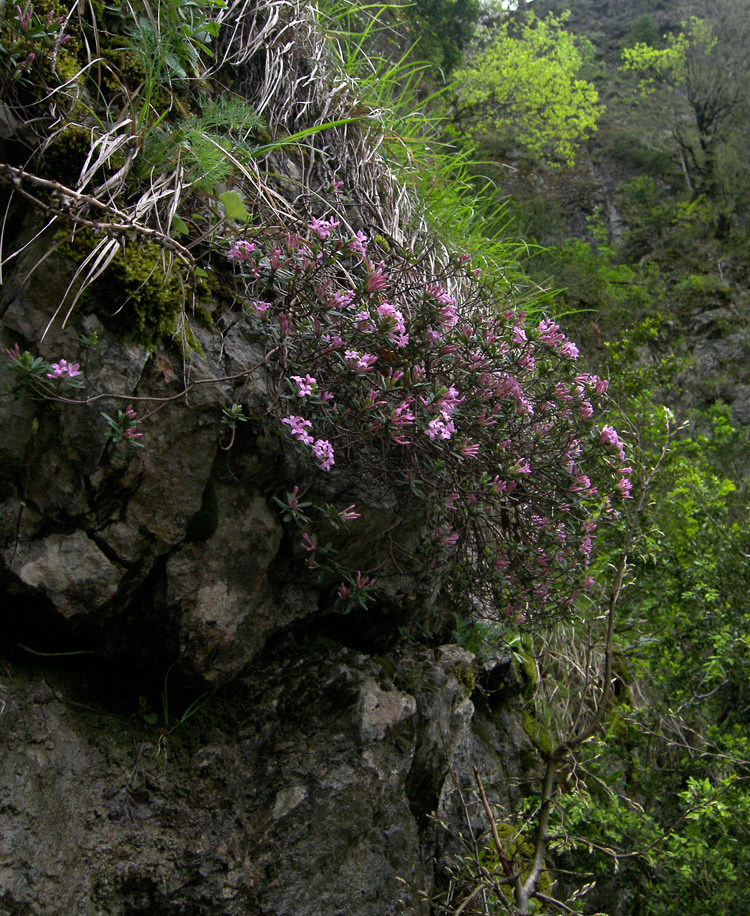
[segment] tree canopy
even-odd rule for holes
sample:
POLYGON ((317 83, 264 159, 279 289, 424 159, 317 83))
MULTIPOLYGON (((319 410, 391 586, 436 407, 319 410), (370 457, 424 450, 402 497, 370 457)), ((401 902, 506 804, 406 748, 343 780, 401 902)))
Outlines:
POLYGON ((469 64, 456 72, 457 110, 460 118, 469 122, 476 133, 496 132, 507 144, 521 147, 526 153, 554 164, 573 162, 576 147, 593 131, 602 110, 598 103, 598 93, 592 84, 579 76, 590 47, 586 41, 576 37, 564 28, 567 15, 557 17, 551 14, 543 20, 529 14, 520 23, 510 16, 501 22, 490 42, 470 60, 469 64))
POLYGON ((672 90, 676 108, 672 123, 673 134, 679 146, 685 171, 695 189, 715 195, 725 146, 732 143, 735 128, 742 123, 748 112, 748 87, 750 83, 750 3, 746 0, 723 0, 707 9, 705 16, 693 16, 682 22, 679 33, 666 36, 666 46, 658 49, 641 42, 623 50, 624 69, 642 74, 644 90, 661 83, 672 90))

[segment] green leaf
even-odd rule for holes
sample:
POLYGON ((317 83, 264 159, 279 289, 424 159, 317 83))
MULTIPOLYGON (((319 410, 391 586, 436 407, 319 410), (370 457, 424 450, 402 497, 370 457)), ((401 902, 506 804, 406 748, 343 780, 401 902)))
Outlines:
POLYGON ((187 225, 180 217, 175 215, 172 220, 171 226, 170 228, 172 237, 177 238, 183 235, 188 234, 189 230, 187 225))
POLYGON ((246 209, 239 193, 235 191, 226 191, 218 196, 225 210, 226 218, 247 222, 250 218, 250 214, 246 209))

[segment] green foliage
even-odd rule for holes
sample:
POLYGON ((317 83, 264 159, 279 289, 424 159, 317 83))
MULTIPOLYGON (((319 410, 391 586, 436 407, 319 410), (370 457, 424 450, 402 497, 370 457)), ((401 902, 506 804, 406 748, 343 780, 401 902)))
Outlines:
POLYGON ((155 10, 144 0, 142 7, 133 9, 133 23, 127 30, 129 48, 134 54, 144 73, 144 83, 141 96, 142 103, 139 110, 139 124, 145 124, 152 119, 151 105, 159 86, 172 88, 175 82, 198 77, 202 74, 202 55, 210 53, 208 46, 218 34, 219 26, 215 19, 216 12, 226 6, 225 0, 158 0, 155 10))
MULTIPOLYGON (((565 826, 553 847, 564 866, 594 879, 620 872, 614 884, 628 889, 630 913, 639 916, 703 916, 707 900, 719 913, 743 912, 750 903, 750 895, 732 877, 747 874, 750 794, 746 781, 750 756, 750 696, 744 672, 750 659, 750 572, 746 562, 750 541, 745 479, 747 458, 738 466, 732 459, 748 453, 748 431, 733 429, 725 406, 694 415, 690 431, 674 440, 656 488, 651 492, 641 531, 633 549, 627 588, 621 593, 617 654, 627 659, 634 685, 625 702, 618 704, 605 732, 577 755, 577 791, 560 797, 558 817, 565 826)), ((644 370, 630 370, 627 360, 610 366, 621 393, 633 392, 623 403, 638 428, 640 460, 647 462, 661 449, 665 438, 650 414, 655 391, 644 370), (622 384, 626 372, 637 380, 622 384)), ((604 539, 600 561, 612 562, 604 539)))
POLYGON ((213 191, 219 183, 226 180, 237 168, 237 161, 251 158, 257 143, 252 143, 263 126, 263 121, 250 105, 238 98, 229 96, 218 99, 203 99, 201 115, 184 118, 167 126, 161 125, 147 134, 141 171, 144 177, 150 172, 164 173, 175 168, 178 163, 185 169, 185 180, 196 190, 213 191))
MULTIPOLYGON (((635 267, 624 262, 602 237, 597 240, 570 239, 559 245, 552 245, 534 254, 527 264, 528 273, 544 286, 560 290, 556 305, 559 314, 568 314, 568 321, 578 328, 577 336, 598 346, 611 335, 638 324, 648 317, 653 317, 664 294, 664 281, 656 265, 647 262, 635 267)), ((590 222, 591 231, 597 232, 598 218, 590 222)))
POLYGON ((417 52, 422 59, 432 62, 441 70, 444 77, 448 76, 460 62, 462 54, 473 36, 480 9, 479 0, 417 0, 414 4, 407 7, 409 19, 417 33, 417 52))
MULTIPOLYGON (((659 48, 640 42, 623 50, 623 69, 640 74, 642 91, 651 91, 657 84, 669 88, 675 108, 672 122, 673 134, 678 144, 685 170, 695 189, 704 191, 714 198, 719 197, 719 183, 722 177, 717 173, 717 155, 725 143, 730 142, 736 125, 742 123, 748 112, 748 88, 750 77, 750 62, 746 50, 750 36, 749 7, 747 0, 723 0, 706 8, 705 17, 694 15, 682 22, 681 32, 666 37, 665 47, 659 48)), ((750 180, 750 173, 745 169, 741 179, 745 187, 750 180)))
POLYGON ((645 142, 642 131, 637 134, 633 131, 625 131, 615 134, 611 141, 610 153, 617 163, 630 172, 635 171, 647 174, 638 177, 649 177, 668 182, 670 187, 676 180, 677 176, 673 152, 655 139, 649 137, 645 142))
POLYGON ((566 15, 558 18, 551 14, 542 20, 531 15, 517 29, 509 19, 501 22, 488 45, 471 58, 469 63, 455 73, 458 118, 467 122, 475 133, 482 134, 492 130, 501 136, 509 147, 517 145, 534 158, 543 158, 551 164, 573 163, 576 148, 594 129, 601 110, 596 89, 578 76, 590 47, 564 29, 566 15))
POLYGON ((637 45, 642 45, 657 48, 662 42, 662 36, 657 23, 653 15, 649 13, 643 13, 634 20, 629 26, 623 40, 623 47, 628 48, 637 45))
MULTIPOLYGON (((90 306, 102 310, 107 317, 119 323, 127 333, 149 346, 175 336, 185 300, 186 277, 183 267, 169 264, 168 257, 161 247, 154 243, 144 242, 139 245, 127 245, 118 250, 98 281, 87 293, 86 299, 90 306)), ((98 240, 89 232, 80 232, 74 239, 63 244, 60 250, 80 265, 97 248, 98 240)))
MULTIPOLYGON (((460 851, 450 857, 448 868, 450 884, 447 893, 436 893, 430 898, 431 912, 438 916, 448 916, 463 913, 469 916, 518 912, 513 905, 514 895, 513 886, 505 877, 506 865, 524 881, 528 876, 534 856, 534 847, 528 827, 519 819, 508 819, 508 812, 494 811, 494 831, 489 827, 472 844, 463 836, 458 837, 460 851), (498 850, 494 833, 501 844, 498 850)), ((530 901, 529 911, 536 914, 553 913, 556 909, 548 909, 544 896, 549 895, 553 888, 553 877, 544 866, 539 876, 537 890, 542 897, 530 901)))

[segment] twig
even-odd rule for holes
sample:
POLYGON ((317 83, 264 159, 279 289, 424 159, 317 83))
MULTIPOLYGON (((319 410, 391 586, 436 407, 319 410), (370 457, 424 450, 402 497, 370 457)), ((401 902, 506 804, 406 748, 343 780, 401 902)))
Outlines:
POLYGON ((189 250, 160 230, 146 226, 130 217, 126 212, 105 203, 90 195, 81 193, 52 180, 42 178, 22 169, 0 162, 0 182, 10 186, 44 212, 90 228, 99 233, 115 237, 131 232, 153 240, 163 248, 171 252, 193 273, 196 263, 189 250), (74 211, 71 205, 74 200, 77 204, 95 207, 109 215, 113 218, 105 222, 89 219, 74 211), (23 181, 27 181, 56 195, 59 202, 57 206, 42 200, 21 186, 23 181))
POLYGON ((489 822, 499 859, 507 876, 513 878, 514 872, 504 850, 498 834, 496 822, 493 814, 486 797, 480 774, 478 769, 475 765, 473 768, 475 778, 479 791, 483 806, 489 822))

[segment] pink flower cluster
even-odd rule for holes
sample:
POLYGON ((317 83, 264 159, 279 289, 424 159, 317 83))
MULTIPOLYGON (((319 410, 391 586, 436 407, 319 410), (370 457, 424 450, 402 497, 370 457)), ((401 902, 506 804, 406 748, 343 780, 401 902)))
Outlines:
POLYGON ((312 453, 317 460, 320 468, 327 471, 331 470, 335 463, 333 449, 329 441, 321 439, 315 439, 306 431, 312 427, 312 422, 300 416, 290 416, 282 419, 282 423, 287 425, 293 438, 302 443, 311 446, 312 453))
POLYGON ((427 423, 426 434, 431 440, 440 439, 449 440, 455 431, 455 425, 452 419, 454 410, 464 399, 459 397, 459 393, 455 386, 451 387, 442 391, 434 401, 434 405, 438 411, 438 415, 427 423))
POLYGON ((123 413, 123 438, 127 440, 138 440, 144 435, 136 429, 137 417, 136 412, 131 403, 123 413))
POLYGON ((327 220, 323 220, 313 219, 310 225, 310 229, 312 230, 319 240, 325 240, 330 236, 332 231, 340 225, 340 221, 335 220, 332 216, 327 220))
POLYGON ((362 353, 357 350, 346 350, 344 356, 345 360, 349 366, 357 372, 362 374, 370 371, 377 361, 377 357, 369 353, 362 353))
POLYGON ((389 335, 394 344, 399 348, 407 346, 409 342, 409 338, 406 332, 406 327, 403 313, 398 308, 387 302, 382 302, 377 307, 376 312, 388 330, 389 335))
POLYGON ((317 383, 316 379, 308 374, 303 377, 295 375, 291 377, 296 386, 296 393, 298 398, 303 398, 312 394, 317 390, 317 383))
POLYGON ((340 233, 337 219, 312 220, 306 238, 291 234, 276 243, 270 256, 248 251, 249 268, 235 274, 249 302, 257 302, 271 282, 275 293, 274 302, 255 317, 258 338, 265 345, 272 371, 294 383, 281 400, 304 406, 305 417, 281 407, 280 420, 320 469, 333 469, 335 441, 340 467, 382 489, 403 487, 422 504, 431 545, 454 554, 449 592, 455 600, 489 600, 515 620, 567 607, 587 581, 595 528, 586 527, 590 519, 615 515, 619 499, 631 496, 630 469, 625 466, 625 449, 613 427, 597 423, 608 383, 577 369, 578 349, 550 318, 532 322, 513 310, 499 310, 490 283, 473 279, 461 260, 442 276, 419 280, 417 268, 398 259, 373 265, 366 257, 367 238, 361 232, 353 239, 340 233), (478 555, 463 545, 486 544, 478 555))
POLYGON ((235 243, 227 256, 229 260, 233 260, 243 262, 250 260, 255 250, 255 245, 244 240, 240 240, 235 243))
POLYGON ((51 364, 51 371, 46 374, 49 379, 58 379, 73 378, 80 375, 80 366, 76 363, 69 363, 64 359, 60 359, 59 362, 51 364))

